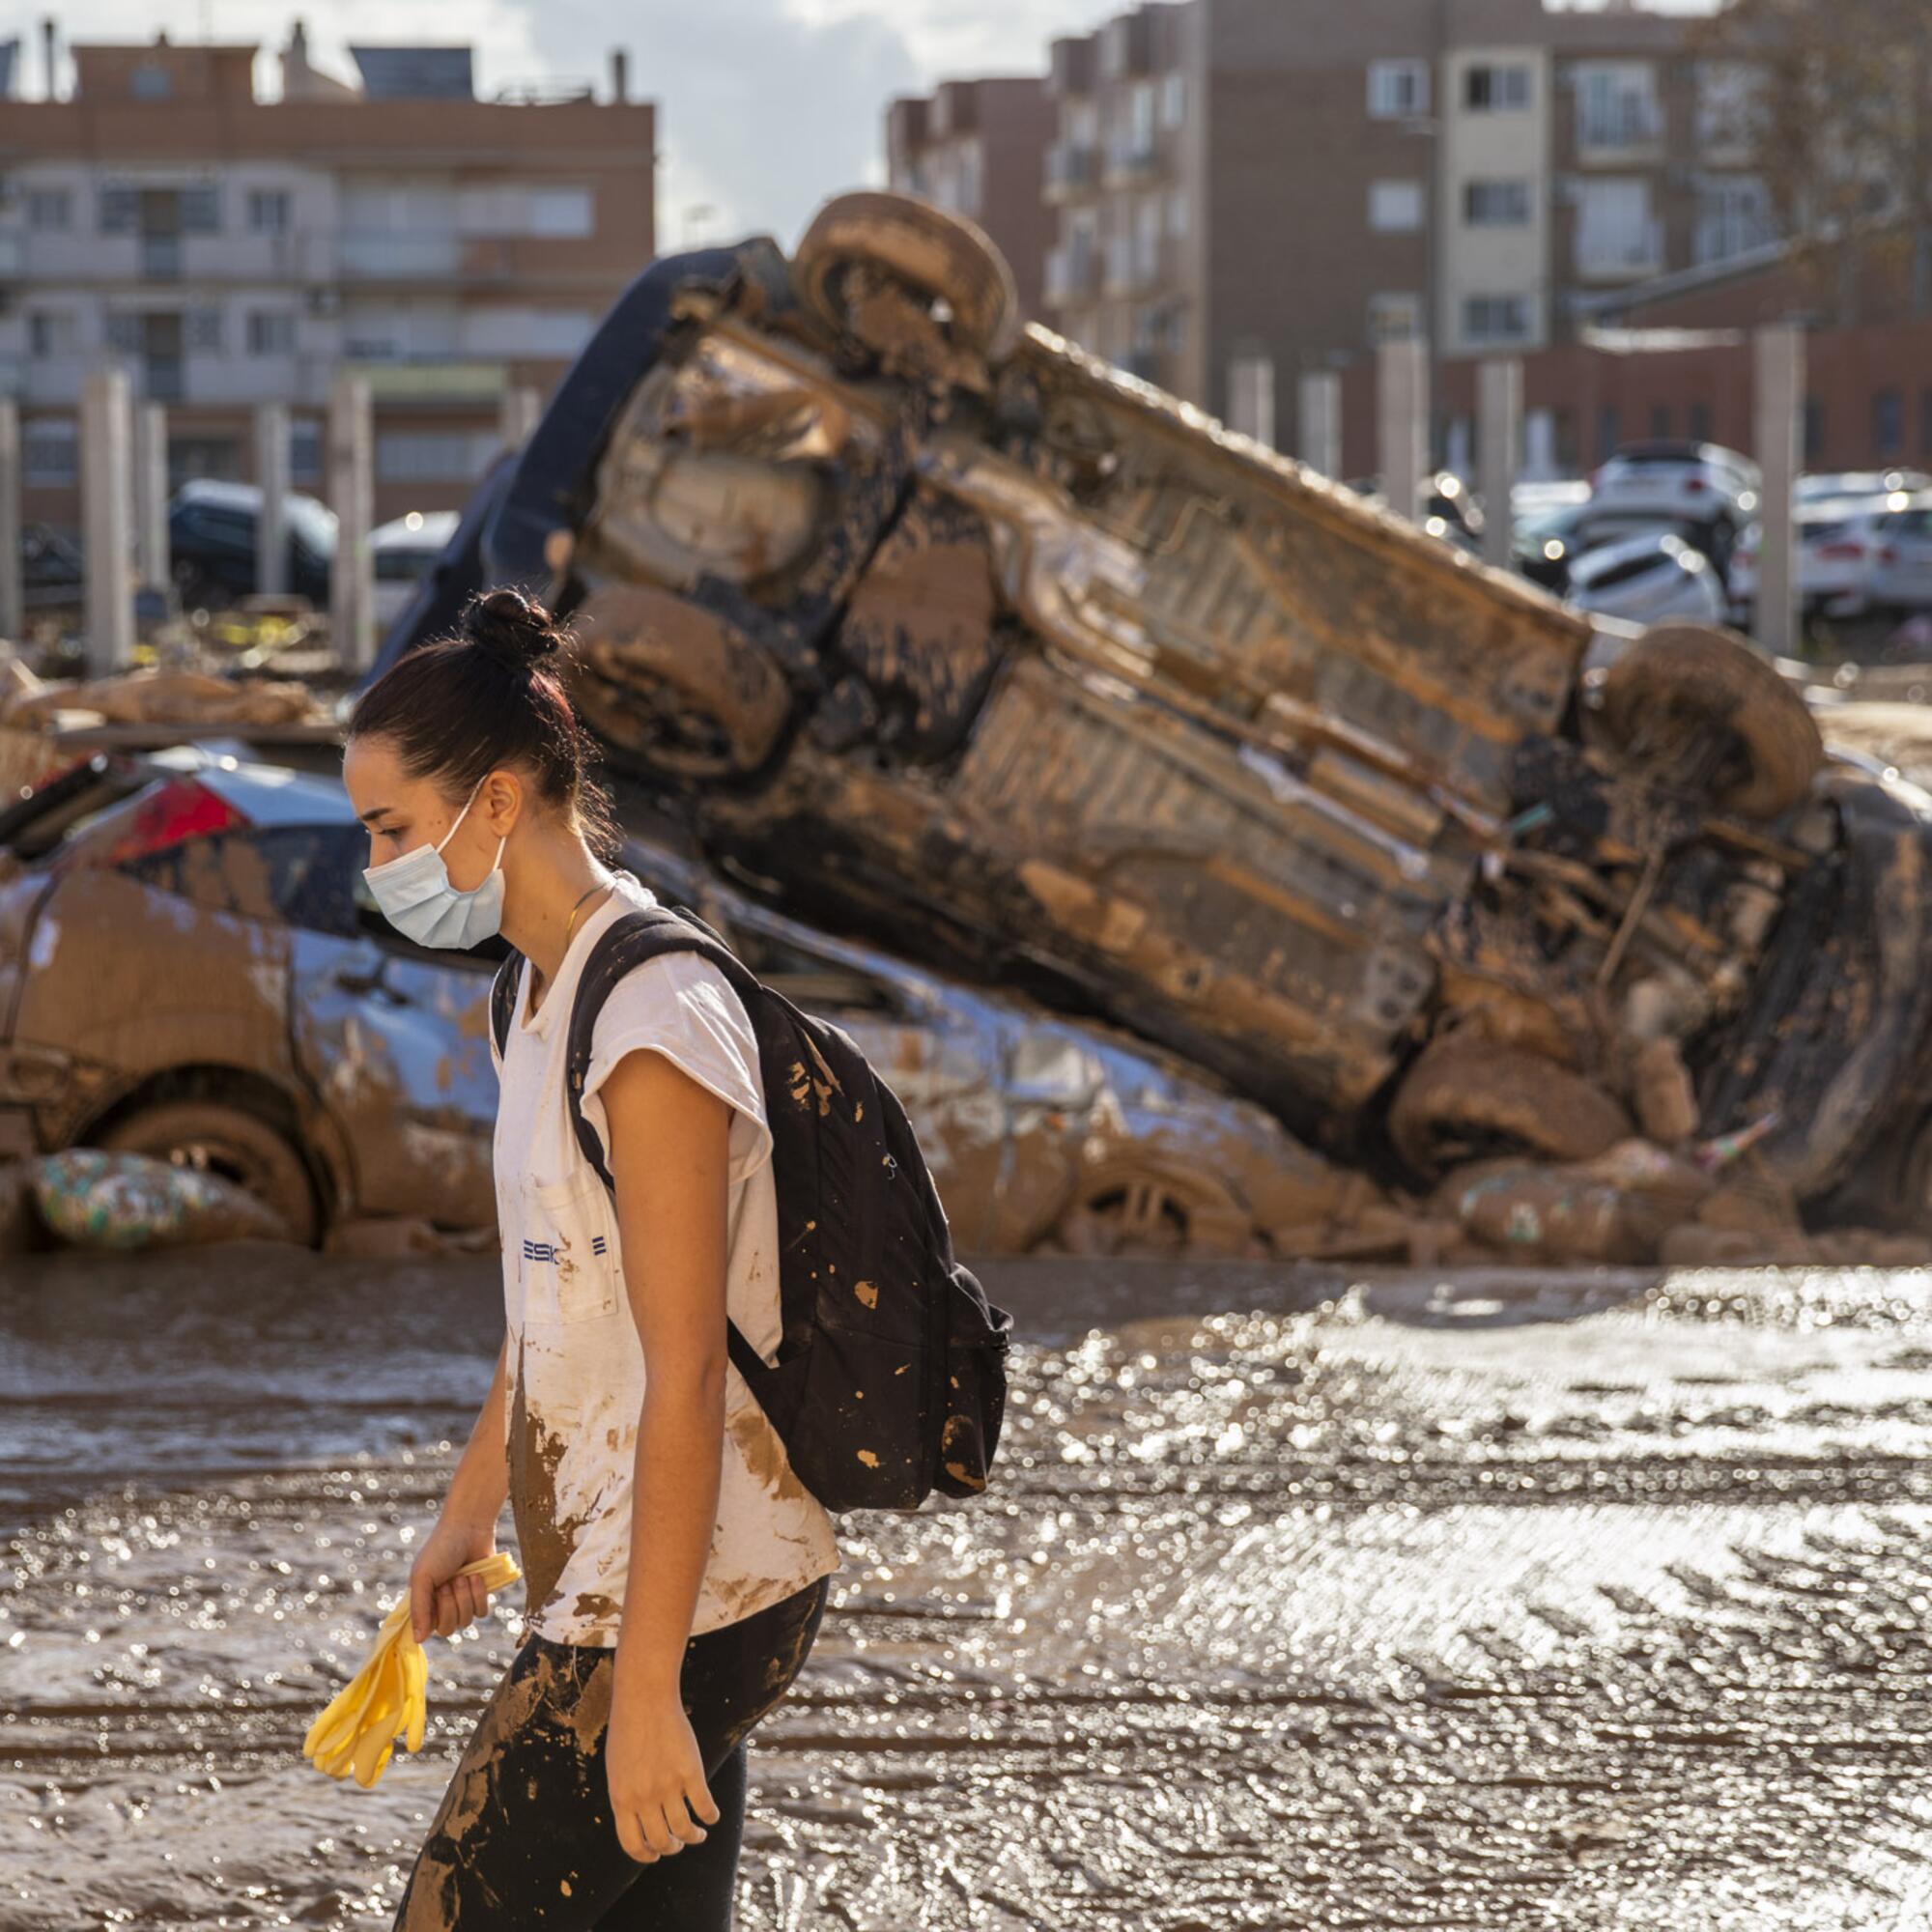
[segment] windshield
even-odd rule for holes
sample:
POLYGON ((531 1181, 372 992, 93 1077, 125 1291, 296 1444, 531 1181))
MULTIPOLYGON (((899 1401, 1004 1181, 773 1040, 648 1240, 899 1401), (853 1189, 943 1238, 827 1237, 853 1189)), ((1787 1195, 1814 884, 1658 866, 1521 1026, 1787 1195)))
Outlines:
POLYGON ((317 498, 292 493, 285 500, 285 514, 291 530, 311 550, 322 554, 332 554, 336 540, 337 519, 333 511, 317 498))

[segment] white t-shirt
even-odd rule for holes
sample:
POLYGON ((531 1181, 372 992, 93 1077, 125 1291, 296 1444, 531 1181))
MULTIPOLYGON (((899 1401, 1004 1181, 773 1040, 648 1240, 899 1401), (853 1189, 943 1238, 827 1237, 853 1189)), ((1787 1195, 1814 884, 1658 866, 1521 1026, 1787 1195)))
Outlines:
MULTIPOLYGON (((563 1093, 568 1019, 581 970, 600 933, 630 909, 657 903, 653 892, 621 870, 614 890, 582 921, 533 1019, 527 1014, 528 963, 522 970, 506 1052, 491 1051, 501 1080, 494 1159, 509 1338, 506 1452, 527 1606, 526 1628, 560 1643, 615 1645, 627 1581, 637 1433, 645 1378, 642 1347, 623 1284, 615 1204, 575 1140, 563 1093)), ((729 1104, 726 1311, 763 1360, 774 1361, 781 1331, 776 1197, 754 1032, 740 997, 713 963, 681 951, 638 965, 614 986, 596 1022, 582 1108, 609 1150, 608 1125, 599 1088, 622 1056, 639 1048, 657 1050, 729 1104)), ((830 1514, 792 1473, 782 1443, 734 1364, 727 1364, 719 1514, 691 1628, 693 1635, 752 1616, 841 1566, 830 1514)))

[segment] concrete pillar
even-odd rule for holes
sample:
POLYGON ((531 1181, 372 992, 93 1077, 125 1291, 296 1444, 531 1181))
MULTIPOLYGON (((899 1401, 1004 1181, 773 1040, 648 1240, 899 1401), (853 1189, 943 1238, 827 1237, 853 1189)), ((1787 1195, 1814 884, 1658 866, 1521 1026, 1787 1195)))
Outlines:
POLYGON ((167 416, 164 405, 145 402, 135 407, 132 427, 132 490, 135 550, 141 584, 166 593, 171 580, 167 503, 167 416))
POLYGON ((1378 351, 1378 449, 1382 492, 1389 509, 1413 522, 1419 509, 1419 486, 1429 467, 1430 445, 1429 344, 1425 337, 1415 336, 1382 342, 1378 351))
POLYGON ((0 640, 18 640, 23 634, 25 620, 21 558, 21 445, 17 404, 13 397, 0 397, 0 640))
POLYGON ((287 498, 290 487, 291 439, 289 412, 283 402, 258 404, 254 415, 254 468, 262 497, 257 530, 256 581, 258 593, 279 595, 289 590, 288 574, 287 498))
POLYGON ((1804 330, 1795 324, 1779 324, 1758 328, 1754 337, 1756 458, 1763 476, 1759 512, 1764 536, 1760 546, 1755 630, 1758 642, 1775 655, 1794 655, 1801 638, 1796 543, 1795 495, 1802 455, 1802 429, 1805 377, 1804 330))
POLYGON ((1507 568, 1511 558, 1513 539, 1513 489, 1516 481, 1521 434, 1522 363, 1514 357, 1485 360, 1479 367, 1477 488, 1486 512, 1482 554, 1491 563, 1507 568))
POLYGON ((330 502, 338 521, 330 591, 331 627, 338 663, 349 668, 365 668, 373 659, 373 564, 369 542, 373 519, 373 434, 371 394, 368 377, 345 370, 338 373, 331 386, 327 429, 327 468, 330 502))
POLYGON ((505 447, 514 451, 523 448, 543 413, 541 393, 534 385, 516 385, 504 389, 499 406, 500 435, 505 447))
POLYGON ((1229 428, 1270 448, 1275 447, 1275 369, 1272 357, 1264 354, 1247 353, 1231 356, 1228 369, 1229 428))
POLYGON ((84 653, 89 675, 104 675, 126 668, 131 660, 133 638, 130 543, 131 440, 130 384, 126 369, 106 366, 88 373, 81 387, 80 460, 84 547, 84 653))
POLYGON ((1342 427, 1342 384, 1339 372, 1325 370, 1306 373, 1300 378, 1298 395, 1300 461, 1325 477, 1340 478, 1343 465, 1342 427))

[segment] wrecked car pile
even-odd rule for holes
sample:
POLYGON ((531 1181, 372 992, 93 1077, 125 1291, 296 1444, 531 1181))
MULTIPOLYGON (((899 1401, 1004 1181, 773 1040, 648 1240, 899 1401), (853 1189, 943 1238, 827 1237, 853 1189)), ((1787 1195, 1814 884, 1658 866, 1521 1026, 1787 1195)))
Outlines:
MULTIPOLYGON (((806 916, 871 932, 930 961, 1119 1021, 1225 1077, 1330 1156, 1394 1186, 1439 1232, 1444 1183, 1497 1158, 1623 1166, 1691 1149, 1823 1223, 1926 1224, 1929 801, 1825 753, 1807 706, 1773 668, 1728 632, 1675 626, 1619 639, 1034 326, 1019 327, 1009 269, 980 231, 916 199, 862 192, 827 204, 789 261, 766 239, 660 261, 637 280, 576 364, 524 452, 480 490, 438 569, 384 643, 384 662, 441 630, 470 588, 516 582, 570 616, 582 639, 579 700, 621 767, 675 796, 709 856, 806 916)), ((1461 1239, 1495 1246, 1480 1220, 1454 1215, 1461 1239)))

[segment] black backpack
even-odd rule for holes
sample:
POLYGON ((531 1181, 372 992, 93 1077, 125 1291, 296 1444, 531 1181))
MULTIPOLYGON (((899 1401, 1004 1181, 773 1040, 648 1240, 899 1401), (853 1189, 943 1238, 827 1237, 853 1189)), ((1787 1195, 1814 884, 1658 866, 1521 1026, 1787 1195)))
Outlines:
MULTIPOLYGON (((635 966, 670 950, 691 950, 715 963, 740 996, 756 1033, 770 1133, 779 1223, 781 1333, 776 1367, 764 1363, 733 1321, 727 1323, 728 1353, 783 1442, 794 1473, 829 1511, 918 1508, 932 1491, 966 1497, 984 1491, 1004 1414, 1011 1315, 989 1303, 977 1277, 955 1259, 943 1208, 902 1106, 846 1033, 766 987, 693 910, 663 904, 623 914, 599 937, 578 980, 567 1037, 566 1091, 578 1144, 609 1190, 613 1184, 599 1137, 580 1110, 596 1017, 614 984, 635 966)), ((509 1038, 523 956, 513 949, 497 972, 490 1016, 500 1054, 509 1038)))

